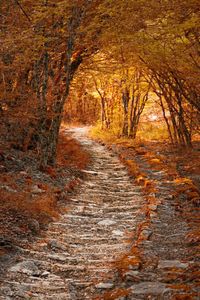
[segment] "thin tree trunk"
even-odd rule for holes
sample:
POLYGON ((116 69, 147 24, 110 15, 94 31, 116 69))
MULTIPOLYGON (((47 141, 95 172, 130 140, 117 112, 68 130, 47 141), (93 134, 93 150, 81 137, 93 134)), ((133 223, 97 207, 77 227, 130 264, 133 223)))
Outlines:
POLYGON ((128 109, 130 97, 129 93, 128 88, 125 88, 125 89, 122 94, 122 98, 124 114, 123 126, 122 131, 122 135, 124 136, 128 136, 129 129, 128 118, 128 109))
POLYGON ((165 112, 165 108, 161 97, 160 98, 160 103, 162 110, 164 119, 166 123, 170 139, 172 143, 173 145, 174 143, 173 135, 172 134, 170 125, 167 117, 165 112))
MULTIPOLYGON (((74 6, 72 10, 72 16, 69 21, 68 25, 69 35, 67 42, 66 51, 66 55, 62 55, 61 62, 59 69, 59 73, 55 80, 54 85, 54 93, 56 98, 54 102, 51 120, 50 125, 43 133, 42 139, 44 143, 43 144, 40 162, 41 166, 44 167, 49 164, 50 165, 55 165, 56 159, 56 154, 58 141, 59 131, 62 119, 62 115, 64 107, 65 102, 69 94, 70 85, 75 73, 82 61, 82 54, 83 50, 76 54, 76 58, 72 60, 73 53, 76 35, 76 31, 80 23, 82 17, 83 9, 78 7, 74 6), (63 82, 65 77, 65 86, 63 90, 61 89, 63 82), (64 71, 62 74, 60 73, 64 66, 64 71)), ((47 115, 45 124, 48 120, 47 115)))

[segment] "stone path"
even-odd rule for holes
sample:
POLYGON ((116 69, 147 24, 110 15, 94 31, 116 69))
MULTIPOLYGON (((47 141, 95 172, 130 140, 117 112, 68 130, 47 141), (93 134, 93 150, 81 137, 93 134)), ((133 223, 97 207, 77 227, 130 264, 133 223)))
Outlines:
POLYGON ((124 166, 117 157, 119 153, 114 154, 103 146, 86 137, 87 128, 77 128, 69 131, 84 147, 91 154, 92 162, 88 169, 84 170, 86 178, 77 194, 67 201, 67 211, 62 216, 60 220, 51 224, 43 237, 38 238, 36 242, 28 248, 23 248, 14 263, 9 267, 7 272, 1 280, 0 300, 26 299, 53 300, 83 300, 87 299, 128 300, 164 299, 168 300, 195 300, 200 299, 198 260, 196 254, 196 244, 192 245, 187 243, 186 237, 190 229, 186 221, 176 211, 174 205, 176 201, 173 197, 175 187, 174 182, 165 171, 154 170, 145 158, 133 151, 132 155, 128 152, 129 158, 136 162, 140 169, 154 185, 155 190, 145 194, 143 188, 133 183, 124 166), (139 252, 140 264, 135 259, 139 252), (123 291, 128 291, 127 295, 123 296, 123 291), (154 201, 148 204, 148 198, 154 201), (121 261, 126 263, 120 265, 121 261))
POLYGON ((131 245, 126 240, 128 233, 133 231, 141 217, 138 213, 145 202, 140 192, 140 187, 135 187, 132 183, 125 168, 116 156, 97 143, 85 137, 86 129, 82 129, 74 129, 70 131, 91 154, 92 162, 88 170, 83 171, 87 174, 87 178, 81 187, 79 192, 75 197, 70 199, 67 204, 68 211, 63 215, 59 221, 51 224, 44 237, 40 237, 29 249, 22 249, 17 261, 9 268, 1 283, 0 300, 23 299, 55 300, 80 299, 93 299, 94 295, 104 290, 111 289, 114 285, 118 274, 112 264, 118 257, 128 251, 131 245))
POLYGON ((165 170, 158 170, 150 165, 147 159, 133 151, 133 153, 129 150, 129 155, 128 160, 133 159, 139 168, 141 173, 145 174, 147 182, 153 182, 154 190, 147 192, 144 191, 144 198, 153 200, 153 204, 147 202, 145 206, 148 208, 146 217, 145 228, 147 234, 138 242, 137 246, 141 255, 142 264, 140 269, 130 272, 125 273, 123 279, 118 281, 118 286, 126 289, 130 288, 129 295, 124 299, 128 300, 139 299, 191 300, 200 299, 200 279, 199 242, 188 242, 187 237, 191 230, 198 230, 199 227, 198 208, 193 207, 193 216, 190 212, 190 224, 183 217, 175 208, 179 200, 174 197, 176 186, 173 178, 169 176, 165 170))

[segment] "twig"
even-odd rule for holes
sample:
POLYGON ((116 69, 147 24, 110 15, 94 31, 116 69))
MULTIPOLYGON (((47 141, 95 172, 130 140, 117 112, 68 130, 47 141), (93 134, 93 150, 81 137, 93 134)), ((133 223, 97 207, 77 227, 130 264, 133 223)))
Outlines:
POLYGON ((30 23, 31 23, 31 19, 30 18, 22 6, 18 0, 14 0, 17 5, 18 5, 20 9, 23 13, 30 23))

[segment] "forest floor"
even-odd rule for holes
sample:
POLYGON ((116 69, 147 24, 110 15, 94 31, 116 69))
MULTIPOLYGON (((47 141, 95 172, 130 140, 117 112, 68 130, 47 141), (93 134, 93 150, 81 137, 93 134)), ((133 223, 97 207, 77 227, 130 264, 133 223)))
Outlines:
POLYGON ((199 226, 199 198, 200 168, 199 154, 200 147, 197 143, 193 150, 180 152, 160 143, 148 143, 135 146, 128 141, 100 144, 87 136, 87 128, 63 130, 59 153, 59 168, 40 172, 34 167, 36 163, 32 157, 24 158, 24 154, 15 150, 9 151, 5 149, 1 152, 1 201, 0 256, 1 278, 0 299, 53 299, 58 300, 111 299, 126 300, 137 299, 200 299, 199 246, 200 237, 199 226), (81 147, 69 137, 69 133, 80 143, 81 147))

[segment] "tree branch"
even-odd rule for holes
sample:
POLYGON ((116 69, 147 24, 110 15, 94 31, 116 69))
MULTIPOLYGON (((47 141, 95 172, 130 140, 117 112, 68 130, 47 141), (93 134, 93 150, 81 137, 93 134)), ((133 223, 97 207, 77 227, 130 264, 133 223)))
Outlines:
POLYGON ((18 0, 14 0, 14 1, 19 7, 22 12, 28 20, 31 24, 31 19, 30 18, 22 6, 18 0))

